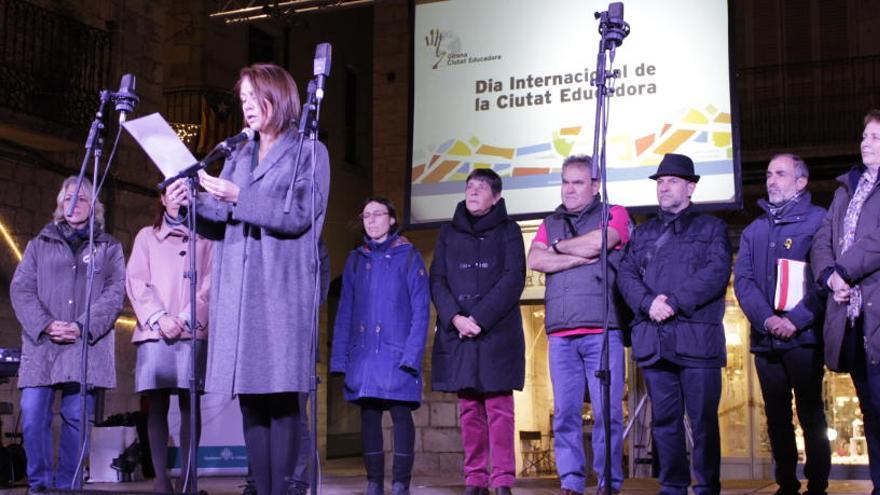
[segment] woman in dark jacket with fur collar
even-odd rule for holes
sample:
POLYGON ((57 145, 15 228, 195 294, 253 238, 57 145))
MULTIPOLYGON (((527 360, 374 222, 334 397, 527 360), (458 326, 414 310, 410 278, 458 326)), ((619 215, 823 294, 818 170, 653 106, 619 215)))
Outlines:
POLYGON ((441 228, 431 268, 431 292, 438 316, 433 350, 432 383, 433 390, 458 393, 467 494, 486 494, 488 486, 495 487, 495 494, 509 494, 515 478, 513 390, 521 390, 524 382, 524 341, 519 303, 525 280, 525 256, 521 229, 508 215, 501 194, 501 179, 493 170, 477 169, 468 176, 464 202, 458 203, 452 222, 441 228), (490 454, 492 459, 492 472, 490 476, 486 465, 490 454))

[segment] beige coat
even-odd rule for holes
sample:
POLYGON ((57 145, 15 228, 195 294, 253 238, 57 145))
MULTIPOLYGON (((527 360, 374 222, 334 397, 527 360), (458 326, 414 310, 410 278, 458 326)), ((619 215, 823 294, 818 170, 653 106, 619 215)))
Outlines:
MULTIPOLYGON (((162 339, 160 333, 149 326, 148 321, 155 315, 162 312, 189 320, 190 312, 190 282, 184 275, 189 270, 190 260, 187 230, 184 226, 171 227, 164 221, 158 230, 154 226, 143 227, 136 236, 126 271, 126 291, 139 321, 132 338, 133 343, 162 339)), ((210 286, 213 242, 197 235, 196 242, 198 284, 197 289, 197 339, 207 339, 209 306, 208 301, 210 286)), ((192 335, 185 331, 180 338, 189 339, 192 335)))

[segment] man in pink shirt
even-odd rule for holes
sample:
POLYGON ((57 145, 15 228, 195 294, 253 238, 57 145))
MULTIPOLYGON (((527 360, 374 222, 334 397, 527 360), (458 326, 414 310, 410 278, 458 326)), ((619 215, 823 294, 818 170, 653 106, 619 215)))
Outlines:
POLYGON ((541 224, 529 251, 528 260, 529 268, 546 274, 545 304, 546 308, 545 326, 549 337, 550 369, 554 395, 554 446, 562 495, 583 494, 587 476, 583 443, 583 423, 581 414, 585 389, 589 388, 596 427, 593 431, 593 469, 599 477, 599 493, 605 493, 604 485, 609 482, 613 493, 619 493, 623 481, 622 462, 622 400, 625 377, 624 349, 622 328, 625 322, 620 312, 626 306, 619 303, 614 277, 615 267, 621 256, 621 247, 628 241, 631 227, 627 211, 621 206, 609 205, 609 224, 607 241, 609 266, 609 365, 611 376, 611 411, 612 480, 604 480, 605 446, 602 399, 600 379, 595 375, 599 368, 603 337, 605 286, 599 261, 602 241, 601 226, 602 199, 598 193, 600 183, 591 179, 592 158, 583 154, 567 157, 562 166, 562 204, 541 224))

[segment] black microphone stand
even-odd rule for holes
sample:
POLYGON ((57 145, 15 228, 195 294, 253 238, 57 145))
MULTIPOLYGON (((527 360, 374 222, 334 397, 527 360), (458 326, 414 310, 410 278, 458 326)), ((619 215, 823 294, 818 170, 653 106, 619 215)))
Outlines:
MULTIPOLYGON (((210 164, 218 160, 228 158, 233 150, 221 143, 203 159, 184 169, 174 176, 166 179, 157 185, 160 192, 178 179, 186 179, 188 190, 189 204, 187 208, 188 250, 190 254, 189 269, 183 276, 189 280, 189 289, 190 309, 189 320, 191 336, 190 344, 189 383, 188 391, 191 411, 189 419, 190 439, 187 454, 186 470, 183 487, 186 493, 198 494, 198 488, 197 429, 198 425, 197 416, 199 395, 197 369, 197 333, 199 326, 197 315, 197 298, 198 282, 197 259, 197 200, 198 172, 204 169, 210 164)), ((181 455, 181 474, 184 470, 183 458, 181 455)))
POLYGON ((629 26, 620 20, 620 25, 611 25, 607 11, 594 14, 600 21, 599 31, 601 35, 597 59, 596 76, 593 83, 596 87, 596 108, 594 136, 592 180, 601 180, 601 247, 600 256, 603 284, 603 336, 599 370, 594 374, 599 378, 602 388, 603 427, 605 440, 605 454, 603 470, 604 485, 603 490, 606 495, 612 495, 612 454, 610 390, 611 382, 609 351, 610 298, 612 289, 609 285, 608 270, 608 250, 609 206, 607 191, 606 145, 608 116, 607 107, 610 94, 607 82, 619 76, 618 71, 608 71, 606 67, 606 52, 611 50, 611 62, 613 63, 615 49, 629 33, 629 26))
POLYGON ((321 99, 316 96, 317 92, 310 82, 304 114, 306 114, 300 131, 304 138, 307 131, 312 144, 311 165, 311 201, 310 210, 312 239, 314 244, 313 249, 317 269, 315 273, 312 331, 312 348, 310 368, 314 373, 310 381, 309 399, 310 457, 311 461, 309 465, 310 490, 313 495, 319 494, 318 471, 318 464, 320 459, 317 444, 317 387, 319 383, 317 368, 317 363, 319 359, 319 322, 318 313, 321 289, 320 283, 321 275, 319 244, 319 238, 314 229, 316 221, 316 198, 315 167, 316 148, 320 111, 321 99))
POLYGON ((305 140, 310 139, 312 144, 311 165, 311 192, 310 217, 311 225, 309 230, 313 243, 313 253, 316 267, 314 283, 313 314, 310 331, 311 342, 309 392, 309 476, 310 492, 314 495, 319 493, 318 474, 318 464, 320 460, 317 443, 317 388, 320 381, 317 370, 317 363, 319 359, 319 331, 318 311, 321 289, 320 284, 321 274, 319 244, 319 237, 315 231, 316 217, 315 213, 316 209, 315 158, 321 99, 317 97, 317 83, 313 79, 308 85, 306 101, 302 108, 299 125, 297 130, 300 137, 295 154, 295 166, 285 200, 284 213, 289 213, 292 207, 293 191, 299 168, 302 150, 305 140))
POLYGON ((191 335, 190 344, 190 366, 189 395, 190 405, 189 426, 190 436, 187 455, 188 457, 186 477, 183 484, 185 493, 198 494, 198 467, 197 450, 198 446, 197 417, 199 409, 199 402, 197 368, 197 332, 199 328, 199 323, 197 317, 197 290, 198 286, 196 230, 197 212, 196 200, 198 176, 196 171, 187 179, 189 202, 187 215, 188 237, 188 249, 190 254, 189 271, 183 275, 189 279, 189 290, 190 306, 189 323, 191 335))
POLYGON ((84 323, 81 332, 81 373, 79 386, 80 406, 80 452, 75 476, 71 481, 71 489, 81 489, 84 482, 84 466, 87 441, 88 413, 87 401, 88 393, 88 359, 93 281, 95 273, 95 206, 99 192, 99 186, 98 177, 104 142, 104 127, 103 120, 105 107, 111 98, 111 92, 103 89, 99 94, 99 105, 89 131, 85 145, 86 152, 83 159, 75 188, 67 214, 72 214, 73 208, 76 203, 83 182, 90 157, 94 158, 92 186, 88 224, 89 233, 88 242, 89 263, 87 273, 84 323))

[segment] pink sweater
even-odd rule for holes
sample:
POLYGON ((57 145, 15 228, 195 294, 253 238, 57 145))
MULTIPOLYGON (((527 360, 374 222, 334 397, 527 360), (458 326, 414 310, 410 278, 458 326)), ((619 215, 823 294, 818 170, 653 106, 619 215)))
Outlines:
MULTIPOLYGON (((190 257, 188 251, 188 229, 184 226, 171 227, 164 221, 159 229, 149 226, 140 230, 135 239, 126 270, 126 290, 139 322, 132 338, 133 343, 162 339, 160 333, 149 325, 162 313, 188 320, 190 315, 189 294, 189 279, 184 278, 184 273, 189 270, 190 257)), ((207 339, 208 329, 210 278, 213 250, 213 242, 197 235, 196 242, 198 279, 197 296, 197 339, 207 339)), ((185 331, 180 338, 189 339, 192 335, 185 331)))

